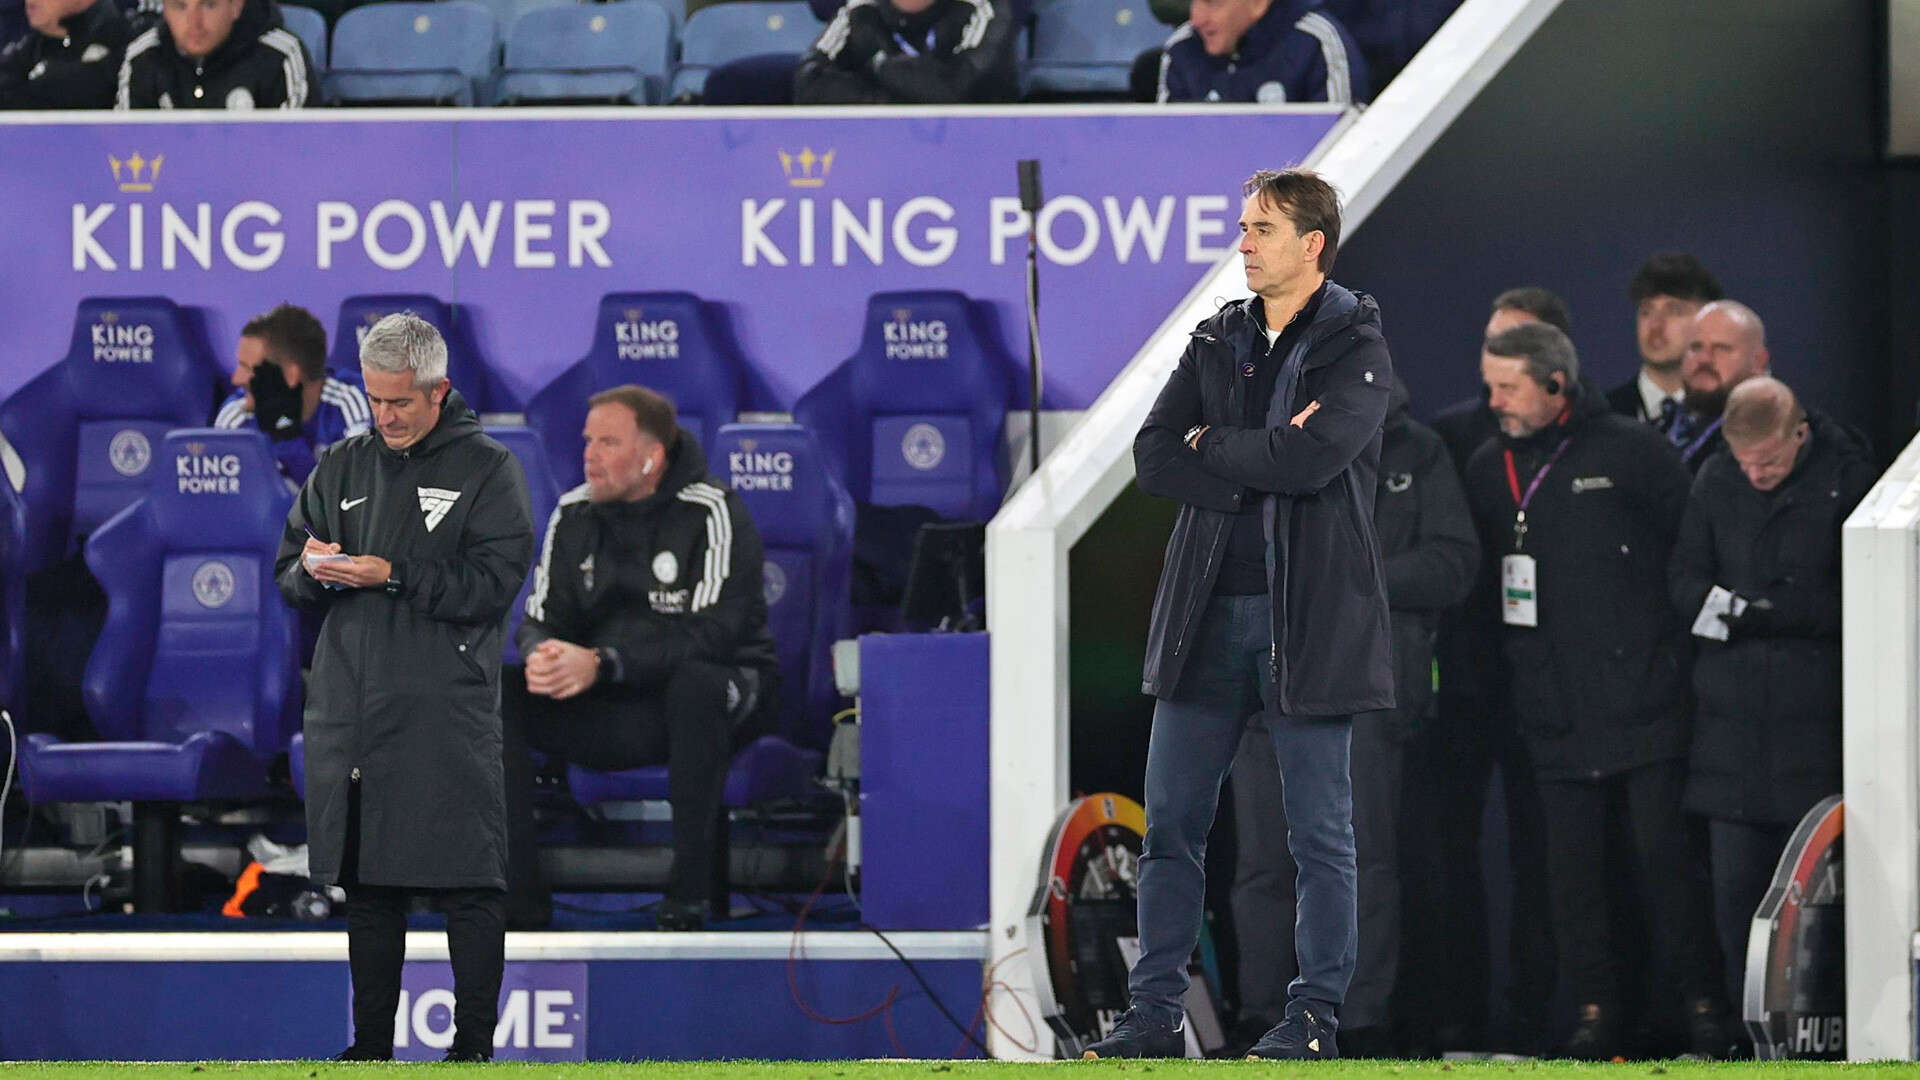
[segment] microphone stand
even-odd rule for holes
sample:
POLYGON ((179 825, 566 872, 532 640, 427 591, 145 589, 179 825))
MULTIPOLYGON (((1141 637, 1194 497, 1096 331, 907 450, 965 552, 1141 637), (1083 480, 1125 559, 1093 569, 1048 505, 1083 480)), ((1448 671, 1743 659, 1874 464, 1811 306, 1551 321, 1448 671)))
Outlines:
POLYGON ((1028 219, 1026 265, 1026 306, 1029 368, 1030 478, 1038 474, 1042 459, 1040 439, 1041 429, 1042 366, 1038 323, 1039 285, 1037 262, 1037 219, 1041 208, 1040 165, 1039 160, 1022 160, 1017 163, 1021 203, 1028 219))

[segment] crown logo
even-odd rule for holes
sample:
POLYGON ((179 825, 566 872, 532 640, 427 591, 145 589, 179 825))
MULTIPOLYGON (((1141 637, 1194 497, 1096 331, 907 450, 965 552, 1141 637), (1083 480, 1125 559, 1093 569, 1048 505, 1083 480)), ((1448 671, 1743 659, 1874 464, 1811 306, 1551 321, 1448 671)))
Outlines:
POLYGON ((156 155, 150 159, 144 157, 137 150, 125 160, 109 155, 107 160, 113 176, 121 192, 151 192, 160 173, 164 160, 164 155, 156 155))
POLYGON ((120 317, 118 313, 113 311, 105 311, 100 313, 99 318, 102 323, 111 324, 117 323, 120 317))
POLYGON ((188 454, 196 457, 205 454, 206 446, 205 442, 191 441, 184 444, 184 447, 188 454))
POLYGON ((913 312, 910 309, 898 308, 891 311, 894 322, 905 323, 912 321, 913 312))
POLYGON ((744 438, 740 440, 740 444, 742 451, 751 453, 756 450, 758 445, 758 439, 744 438))
POLYGON ((643 310, 640 308, 626 308, 623 313, 625 320, 629 322, 639 322, 643 316, 643 310))
POLYGON ((822 186, 832 167, 835 151, 830 149, 823 154, 818 154, 810 147, 805 147, 797 154, 792 154, 784 150, 777 150, 783 173, 791 187, 813 188, 822 186))

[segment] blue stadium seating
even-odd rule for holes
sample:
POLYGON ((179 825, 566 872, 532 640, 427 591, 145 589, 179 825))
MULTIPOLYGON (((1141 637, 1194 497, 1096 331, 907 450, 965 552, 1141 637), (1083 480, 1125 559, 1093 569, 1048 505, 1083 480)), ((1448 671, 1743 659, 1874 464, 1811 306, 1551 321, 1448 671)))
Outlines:
POLYGON ((333 30, 331 67, 324 82, 327 104, 397 103, 469 106, 486 99, 484 85, 491 77, 498 49, 498 34, 493 14, 476 0, 400 1, 360 6, 343 14, 333 30))
POLYGON ((708 72, 718 65, 753 55, 804 53, 824 27, 804 0, 736 0, 703 7, 688 18, 681 37, 681 58, 670 87, 668 99, 701 92, 708 72))
MULTIPOLYGON (((561 492, 548 464, 545 450, 537 433, 523 426, 501 426, 487 428, 487 434, 507 447, 519 462, 528 485, 536 543, 543 543, 547 524, 561 492)), ((515 641, 515 633, 525 614, 524 604, 534 576, 529 572, 519 591, 507 621, 503 663, 521 664, 521 657, 515 641)))
POLYGON ((358 347, 366 331, 386 315, 409 310, 434 326, 449 345, 448 374, 454 385, 476 412, 513 412, 520 406, 516 395, 480 356, 467 324, 467 314, 460 308, 427 294, 369 294, 346 297, 342 302, 330 348, 329 365, 336 375, 358 384, 362 382, 358 347))
POLYGON ((534 395, 526 406, 527 423, 542 435, 550 466, 564 491, 584 482, 580 439, 589 397, 602 389, 633 382, 664 393, 675 402, 681 423, 702 447, 711 447, 720 427, 735 420, 745 391, 746 368, 708 303, 687 292, 609 293, 600 302, 590 352, 534 395))
POLYGON ((584 101, 646 105, 661 101, 670 71, 673 36, 673 21, 665 8, 651 0, 622 0, 607 4, 548 6, 528 11, 514 25, 507 38, 504 67, 495 91, 494 104, 584 101))
POLYGON ((24 467, 24 484, 6 499, 0 558, 7 617, 0 638, 0 689, 18 709, 27 631, 24 609, 25 577, 68 558, 85 535, 144 493, 156 445, 171 428, 206 424, 225 377, 189 313, 161 297, 89 298, 78 305, 68 355, 0 403, 0 430, 24 467))
POLYGON ((1026 91, 1033 95, 1127 95, 1130 69, 1140 52, 1163 45, 1170 29, 1156 20, 1144 0, 1048 0, 1035 11, 1032 58, 1026 69, 1026 91))
POLYGON ((304 43, 316 72, 324 72, 328 65, 327 29, 324 17, 321 13, 311 8, 295 5, 280 5, 285 28, 292 32, 304 43))
MULTIPOLYGON (((722 799, 727 807, 741 807, 775 798, 808 794, 830 732, 835 696, 829 649, 834 640, 849 636, 853 506, 812 433, 797 425, 734 424, 722 428, 715 442, 714 473, 725 473, 746 504, 764 543, 769 626, 775 638, 781 669, 780 734, 763 736, 739 752, 730 766, 722 799)), ((667 798, 668 768, 660 765, 605 773, 576 766, 569 768, 569 788, 580 804, 667 798)))
POLYGON ((165 435, 144 497, 119 512, 87 539, 85 558, 110 600, 108 617, 87 664, 83 692, 88 713, 104 742, 63 742, 47 734, 29 735, 20 760, 23 789, 31 803, 133 801, 140 849, 136 872, 137 904, 147 910, 166 906, 166 869, 177 843, 177 803, 251 798, 265 793, 267 759, 283 750, 300 720, 297 623, 278 595, 272 562, 293 497, 262 434, 254 431, 192 428, 165 435))
POLYGON ((479 0, 494 16, 498 36, 502 42, 510 39, 520 17, 536 9, 558 5, 575 6, 580 0, 479 0))
POLYGON ((950 519, 988 520, 998 507, 1005 487, 1000 449, 1006 412, 1014 402, 1013 368, 969 298, 951 291, 877 293, 870 298, 859 350, 795 403, 794 419, 815 430, 856 502, 888 506, 919 505, 950 519))

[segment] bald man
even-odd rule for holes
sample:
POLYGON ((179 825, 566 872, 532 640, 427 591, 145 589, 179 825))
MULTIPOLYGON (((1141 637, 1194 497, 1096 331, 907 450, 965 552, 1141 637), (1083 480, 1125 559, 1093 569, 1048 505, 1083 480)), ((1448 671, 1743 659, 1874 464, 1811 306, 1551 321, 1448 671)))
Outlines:
POLYGON ((1697 701, 1685 798, 1686 809, 1707 818, 1714 907, 1731 1000, 1740 1000, 1749 924, 1787 839, 1803 814, 1823 797, 1841 790, 1840 530, 1843 520, 1876 479, 1865 442, 1841 424, 1802 407, 1786 384, 1765 375, 1744 379, 1727 395, 1721 431, 1728 447, 1699 468, 1669 569, 1670 599, 1692 621, 1716 586, 1737 596, 1737 612, 1695 627, 1698 654, 1692 677, 1697 701))
POLYGON ((1688 467, 1697 474, 1705 461, 1726 444, 1721 432, 1723 414, 1730 392, 1743 381, 1769 372, 1770 355, 1766 346, 1764 323, 1751 308, 1734 300, 1719 300, 1702 307, 1693 320, 1681 369, 1686 391, 1685 410, 1679 415, 1669 433, 1688 467))

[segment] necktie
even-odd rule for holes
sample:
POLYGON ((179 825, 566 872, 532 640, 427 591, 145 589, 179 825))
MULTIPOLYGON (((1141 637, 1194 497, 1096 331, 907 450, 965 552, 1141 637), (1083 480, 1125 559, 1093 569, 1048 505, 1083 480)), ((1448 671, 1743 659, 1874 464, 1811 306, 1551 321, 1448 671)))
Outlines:
POLYGON ((1671 432, 1680 410, 1678 403, 1673 397, 1663 398, 1660 404, 1657 425, 1662 432, 1671 432))
POLYGON ((1669 437, 1674 445, 1684 447, 1692 437, 1698 425, 1692 413, 1679 410, 1669 431, 1669 437))

